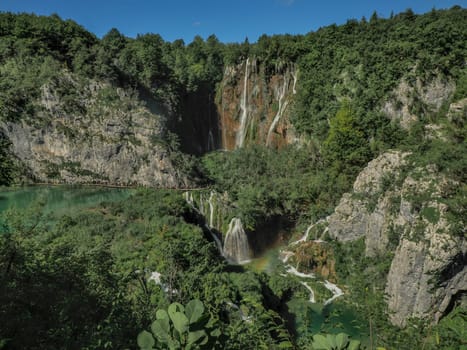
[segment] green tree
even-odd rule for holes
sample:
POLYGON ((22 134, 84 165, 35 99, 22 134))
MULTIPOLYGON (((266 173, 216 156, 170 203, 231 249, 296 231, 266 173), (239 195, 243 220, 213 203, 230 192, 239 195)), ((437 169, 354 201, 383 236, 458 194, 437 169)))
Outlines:
POLYGON ((365 133, 361 128, 357 117, 352 109, 350 103, 344 102, 342 106, 334 117, 330 121, 329 133, 323 145, 323 151, 330 161, 337 162, 346 166, 360 166, 366 163, 369 157, 368 141, 365 138, 365 133))
POLYGON ((10 144, 9 140, 0 132, 0 186, 7 186, 12 182, 13 178, 13 162, 11 156, 9 152, 10 144))

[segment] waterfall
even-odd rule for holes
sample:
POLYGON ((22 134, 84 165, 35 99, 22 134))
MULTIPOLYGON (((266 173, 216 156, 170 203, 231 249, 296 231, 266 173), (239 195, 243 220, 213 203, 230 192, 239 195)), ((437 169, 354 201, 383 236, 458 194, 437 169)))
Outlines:
MULTIPOLYGON (((321 219, 317 221, 318 222, 312 224, 307 228, 305 233, 301 238, 296 241, 290 243, 290 247, 291 246, 301 243, 306 242, 308 239, 309 234, 311 230, 312 229, 316 226, 323 223, 327 222, 329 218, 329 216, 324 219, 321 219)), ((318 243, 322 243, 324 241, 317 239, 315 239, 314 242, 318 243)), ((328 228, 326 227, 325 231, 323 233, 327 232, 328 228)))
POLYGON ((301 283, 304 287, 308 289, 310 293, 309 296, 309 301, 310 303, 314 303, 316 302, 315 297, 314 291, 307 283, 302 281, 301 283))
POLYGON ((215 149, 215 145, 213 136, 212 131, 213 130, 209 129, 208 138, 207 147, 207 151, 211 151, 215 149))
MULTIPOLYGON (((210 209, 210 220, 209 224, 205 223, 204 227, 211 235, 214 240, 217 247, 221 255, 224 255, 222 243, 218 236, 212 231, 213 215, 214 209, 212 201, 213 196, 215 192, 211 192, 208 202, 210 209)), ((192 193, 188 191, 184 193, 184 197, 187 203, 200 215, 204 216, 204 207, 202 194, 200 194, 200 209, 196 208, 193 197, 192 193)))
POLYGON ((247 100, 248 80, 248 76, 249 58, 247 58, 245 66, 244 84, 240 107, 242 112, 240 122, 240 126, 238 131, 236 135, 236 148, 240 148, 243 146, 245 138, 248 115, 247 100))
POLYGON ((209 196, 208 202, 210 210, 209 221, 209 225, 212 229, 214 226, 214 206, 213 201, 214 193, 212 190, 210 193, 210 198, 209 196))
POLYGON ((333 293, 333 296, 325 301, 324 305, 330 304, 333 300, 343 295, 344 294, 342 290, 336 285, 332 283, 325 279, 324 286, 333 293))
MULTIPOLYGON (((295 253, 291 251, 287 250, 281 250, 280 257, 283 263, 286 268, 286 274, 280 274, 284 276, 288 274, 296 276, 302 279, 314 279, 315 275, 312 273, 304 273, 297 270, 297 268, 289 264, 288 262, 291 257, 295 255, 295 253)), ((324 280, 324 282, 317 282, 323 284, 325 288, 329 290, 333 294, 332 297, 324 301, 324 305, 327 305, 331 303, 337 298, 343 295, 345 293, 338 286, 334 284, 327 280, 324 280)), ((299 239, 290 243, 288 247, 292 247, 298 244, 303 243, 308 241, 308 238, 311 231, 315 226, 329 221, 329 217, 326 218, 318 220, 318 221, 308 226, 306 230, 304 235, 299 239)), ((316 303, 315 294, 313 290, 308 283, 304 281, 299 282, 310 292, 309 301, 311 303, 316 303)), ((316 239, 312 242, 319 243, 323 243, 325 242, 319 239, 316 239)), ((325 233, 328 228, 326 226, 325 233)))
POLYGON ((241 220, 237 218, 233 218, 230 223, 224 242, 224 256, 229 262, 236 263, 245 263, 249 261, 250 257, 250 251, 247 237, 242 224, 241 220))
POLYGON ((294 70, 296 69, 292 70, 293 83, 293 87, 292 90, 293 94, 296 94, 297 93, 296 89, 296 85, 298 77, 298 75, 296 71, 294 70))
POLYGON ((288 101, 283 101, 284 98, 287 90, 288 81, 287 79, 287 75, 284 75, 284 82, 282 88, 279 88, 278 109, 276 115, 273 120, 268 131, 267 137, 266 140, 266 145, 269 146, 270 142, 271 135, 282 116, 288 104, 288 101))

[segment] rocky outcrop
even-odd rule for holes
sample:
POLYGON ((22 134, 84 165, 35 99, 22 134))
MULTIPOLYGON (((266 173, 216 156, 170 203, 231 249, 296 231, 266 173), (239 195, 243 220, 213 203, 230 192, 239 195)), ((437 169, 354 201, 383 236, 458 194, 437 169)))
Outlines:
POLYGON ((386 181, 392 181, 398 170, 405 164, 405 160, 408 154, 399 152, 388 152, 371 161, 368 165, 358 176, 353 187, 353 192, 344 194, 334 212, 328 219, 329 226, 329 235, 341 241, 348 241, 357 239, 364 236, 366 240, 366 251, 367 255, 373 255, 380 251, 384 250, 388 241, 387 233, 390 222, 389 218, 391 209, 390 204, 393 192, 384 190, 386 181))
POLYGON ((433 226, 428 225, 427 229, 420 241, 413 241, 409 238, 402 239, 395 253, 388 276, 386 291, 388 298, 388 306, 390 311, 390 318, 393 324, 404 327, 407 319, 411 317, 429 317, 436 322, 444 315, 456 297, 467 291, 467 271, 466 262, 467 247, 464 241, 454 238, 446 233, 436 233, 433 226), (450 270, 452 264, 457 264, 462 261, 463 268, 456 270, 454 275, 444 275, 446 270, 450 270))
POLYGON ((248 59, 238 66, 226 66, 223 79, 219 87, 217 99, 218 112, 220 117, 222 148, 229 150, 242 147, 249 144, 259 144, 277 147, 292 143, 296 141, 295 133, 289 119, 292 101, 297 87, 298 72, 294 64, 278 65, 272 74, 265 71, 265 67, 255 59, 248 59))
POLYGON ((463 236, 454 234, 447 214, 449 209, 442 199, 447 191, 458 185, 438 173, 436 167, 414 168, 408 164, 408 154, 399 152, 389 152, 380 156, 368 164, 355 181, 352 193, 345 194, 333 213, 328 219, 328 231, 330 236, 341 241, 349 241, 364 237, 367 256, 394 254, 387 278, 386 291, 390 317, 393 324, 404 327, 408 318, 415 317, 427 318, 436 321, 451 307, 453 301, 467 291, 467 275, 466 264, 467 245, 463 236))
POLYGON ((37 103, 37 113, 26 120, 2 122, 0 128, 12 143, 11 150, 29 170, 35 181, 43 182, 72 183, 92 183, 116 185, 139 185, 155 187, 175 187, 186 186, 188 181, 175 168, 163 143, 164 121, 162 115, 156 113, 144 104, 133 94, 122 89, 117 89, 109 85, 92 82, 84 83, 75 81, 71 75, 64 74, 59 84, 42 86, 41 98, 37 103), (72 100, 63 95, 63 85, 75 93, 72 100))
POLYGON ((402 80, 383 106, 382 110, 387 116, 393 120, 397 120, 404 129, 409 129, 412 124, 418 120, 418 116, 431 113, 436 113, 451 96, 455 89, 455 84, 447 79, 438 74, 435 78, 428 82, 424 82, 419 78, 414 78, 412 83, 408 77, 402 80))

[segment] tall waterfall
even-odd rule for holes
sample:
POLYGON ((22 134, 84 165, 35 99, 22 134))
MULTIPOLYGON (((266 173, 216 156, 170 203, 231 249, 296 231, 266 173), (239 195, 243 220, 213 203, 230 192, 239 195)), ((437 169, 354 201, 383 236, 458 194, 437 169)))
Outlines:
POLYGON ((231 262, 236 263, 242 263, 247 262, 251 258, 250 254, 250 250, 246 233, 245 232, 241 220, 237 218, 233 218, 229 225, 228 231, 225 237, 224 243, 223 254, 226 259, 231 262))
POLYGON ((293 85, 292 90, 293 94, 296 94, 297 92, 296 90, 296 86, 298 78, 298 74, 296 70, 294 68, 292 71, 293 81, 293 85))
POLYGON ((236 148, 241 148, 243 145, 245 140, 247 123, 248 119, 247 95, 248 91, 248 78, 249 58, 247 58, 245 66, 244 84, 240 107, 242 112, 241 116, 240 125, 239 129, 236 135, 236 148))
POLYGON ((211 128, 209 130, 208 136, 207 147, 207 151, 210 151, 215 150, 215 144, 214 139, 211 128))
POLYGON ((271 135, 282 116, 288 104, 287 100, 283 101, 287 90, 288 84, 288 80, 286 75, 285 74, 282 88, 279 88, 278 105, 278 109, 276 115, 273 120, 268 131, 268 132, 266 140, 266 145, 269 146, 270 142, 271 135))

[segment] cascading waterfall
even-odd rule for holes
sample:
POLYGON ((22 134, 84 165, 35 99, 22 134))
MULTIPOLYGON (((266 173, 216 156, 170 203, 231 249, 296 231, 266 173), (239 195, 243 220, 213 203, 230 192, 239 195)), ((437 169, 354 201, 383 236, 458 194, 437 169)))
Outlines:
POLYGON ((310 293, 309 300, 310 303, 314 303, 316 302, 314 292, 312 288, 305 282, 301 282, 301 284, 305 286, 305 288, 307 288, 308 289, 310 293))
MULTIPOLYGON (((204 227, 211 235, 214 240, 217 247, 221 255, 224 255, 222 243, 218 236, 212 231, 213 217, 214 207, 212 203, 213 192, 211 192, 210 197, 208 201, 210 209, 210 220, 209 225, 205 223, 204 227)), ((204 216, 204 208, 203 199, 200 194, 200 203, 201 209, 196 208, 194 201, 193 194, 188 191, 184 193, 184 197, 187 203, 199 214, 204 216)))
POLYGON ((212 191, 211 190, 210 195, 208 200, 209 208, 210 208, 209 215, 209 225, 212 229, 214 226, 214 206, 213 202, 214 192, 212 191))
MULTIPOLYGON (((297 240, 289 244, 292 246, 303 242, 306 242, 308 239, 309 234, 312 229, 316 226, 323 223, 327 222, 328 218, 318 220, 317 222, 310 225, 306 230, 304 236, 297 240)), ((321 243, 324 241, 320 240, 317 239, 313 241, 317 243, 321 243)), ((323 233, 324 233, 328 230, 327 226, 325 230, 323 233)))
MULTIPOLYGON (((285 264, 287 273, 298 277, 304 279, 314 279, 316 276, 312 273, 304 273, 299 271, 294 267, 287 263, 288 261, 295 253, 288 251, 281 251, 282 258, 281 259, 284 264, 285 264)), ((337 298, 344 294, 342 290, 336 285, 332 283, 327 280, 325 280, 323 284, 325 288, 332 292, 333 296, 325 301, 323 305, 327 305, 337 298)), ((307 229, 304 235, 299 239, 289 244, 289 246, 293 246, 307 241, 310 231, 317 225, 325 222, 329 219, 328 218, 322 219, 310 225, 307 229)), ((306 287, 310 292, 309 302, 315 303, 315 295, 313 290, 306 281, 299 282, 306 287)), ((322 243, 325 241, 319 240, 314 240, 314 242, 318 243, 322 243)))
POLYGON ((342 290, 336 285, 327 280, 324 282, 324 286, 333 293, 333 296, 329 299, 325 301, 324 305, 330 304, 333 300, 343 295, 344 294, 342 290))
POLYGON ((250 250, 247 236, 244 230, 241 220, 237 218, 233 218, 230 223, 224 242, 223 255, 229 262, 242 264, 250 261, 250 250))
POLYGON ((244 86, 242 95, 240 107, 242 112, 240 122, 240 126, 238 131, 236 135, 236 148, 242 148, 245 140, 248 117, 247 95, 248 91, 248 78, 249 58, 247 58, 245 66, 244 86))
POLYGON ((272 122, 268 131, 267 137, 266 140, 266 145, 269 146, 272 132, 275 130, 277 124, 282 117, 283 114, 286 108, 287 108, 288 102, 287 100, 283 101, 287 90, 288 82, 287 75, 284 75, 284 82, 282 88, 279 88, 279 93, 278 104, 279 104, 277 113, 272 122))

